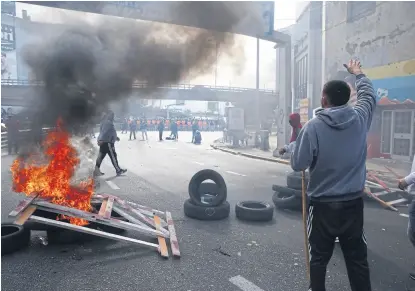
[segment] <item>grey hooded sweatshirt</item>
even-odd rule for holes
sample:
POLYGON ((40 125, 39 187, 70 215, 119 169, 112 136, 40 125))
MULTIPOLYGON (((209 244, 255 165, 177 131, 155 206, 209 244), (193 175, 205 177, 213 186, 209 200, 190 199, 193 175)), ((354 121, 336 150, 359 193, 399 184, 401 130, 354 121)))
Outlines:
POLYGON ((117 140, 117 135, 114 124, 114 117, 113 113, 109 113, 103 120, 101 123, 100 128, 100 132, 97 140, 102 142, 113 143, 117 140))
POLYGON ((294 171, 301 171, 309 168, 310 176, 307 193, 314 201, 328 202, 337 201, 346 201, 358 198, 363 194, 366 179, 367 133, 370 127, 374 110, 376 106, 376 95, 371 82, 363 73, 356 77, 357 102, 354 108, 348 105, 324 109, 317 112, 315 117, 305 124, 297 138, 295 148, 291 157, 291 165, 294 171))

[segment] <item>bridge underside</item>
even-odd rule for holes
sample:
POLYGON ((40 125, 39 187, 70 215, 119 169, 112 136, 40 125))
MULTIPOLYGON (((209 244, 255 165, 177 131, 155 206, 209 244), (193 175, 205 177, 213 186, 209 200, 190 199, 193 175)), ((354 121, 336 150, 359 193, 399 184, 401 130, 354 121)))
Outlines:
MULTIPOLYGON (((195 90, 191 89, 187 90, 160 88, 155 91, 151 89, 140 88, 142 89, 133 89, 129 97, 140 99, 177 100, 200 101, 206 101, 237 102, 248 103, 255 99, 257 94, 255 90, 248 90, 240 92, 230 91, 211 90, 205 89, 195 90)), ((2 86, 2 91, 1 102, 3 106, 28 106, 37 100, 35 98, 41 94, 42 89, 38 87, 10 86, 2 86)), ((259 91, 260 102, 263 104, 275 104, 278 100, 278 95, 259 91)))

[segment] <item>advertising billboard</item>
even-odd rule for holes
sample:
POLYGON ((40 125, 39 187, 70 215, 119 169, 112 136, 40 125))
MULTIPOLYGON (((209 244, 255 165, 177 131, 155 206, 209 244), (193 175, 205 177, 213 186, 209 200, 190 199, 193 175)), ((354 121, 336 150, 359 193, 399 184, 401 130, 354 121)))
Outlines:
POLYGON ((9 79, 17 79, 17 61, 16 48, 15 31, 15 27, 10 25, 5 24, 1 23, 1 34, 2 32, 1 41, 1 76, 2 80, 9 79))

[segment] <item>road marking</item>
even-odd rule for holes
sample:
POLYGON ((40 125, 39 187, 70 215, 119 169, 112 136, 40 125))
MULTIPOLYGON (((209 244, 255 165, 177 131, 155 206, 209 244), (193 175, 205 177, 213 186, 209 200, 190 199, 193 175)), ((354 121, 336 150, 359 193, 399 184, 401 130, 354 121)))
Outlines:
POLYGON ((227 173, 240 176, 246 177, 246 175, 234 172, 230 171, 226 171, 226 173, 227 173))
POLYGON ((193 161, 193 163, 200 165, 202 165, 203 167, 204 163, 201 163, 199 162, 193 161))
POLYGON ((403 202, 407 202, 408 200, 404 198, 400 198, 402 199, 399 199, 392 201, 387 202, 387 204, 391 205, 398 204, 403 202))
POLYGON ((400 213, 399 215, 403 217, 409 218, 409 215, 408 214, 400 213))
POLYGON ((114 190, 118 190, 120 189, 114 182, 107 180, 106 181, 106 182, 110 188, 112 188, 114 190))
POLYGON ((229 281, 240 289, 244 291, 265 291, 251 282, 247 280, 243 277, 239 275, 229 279, 229 281))

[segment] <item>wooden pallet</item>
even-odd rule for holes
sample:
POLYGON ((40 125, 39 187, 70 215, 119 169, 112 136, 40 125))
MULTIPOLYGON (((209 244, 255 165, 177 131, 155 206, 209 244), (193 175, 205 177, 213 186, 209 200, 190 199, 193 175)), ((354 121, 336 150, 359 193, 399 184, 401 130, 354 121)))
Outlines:
POLYGON ((38 198, 38 194, 33 194, 22 200, 14 210, 8 215, 15 218, 15 223, 21 225, 29 220, 53 226, 80 232, 115 240, 133 243, 152 248, 158 251, 162 257, 168 258, 169 254, 166 240, 169 240, 173 257, 180 257, 180 252, 173 219, 170 212, 164 212, 123 200, 115 196, 109 195, 93 195, 91 202, 93 204, 101 204, 98 213, 88 212, 51 203, 44 199, 38 198), (98 223, 126 230, 134 231, 149 237, 157 238, 158 244, 121 235, 116 235, 103 231, 76 225, 61 221, 46 218, 34 215, 34 213, 37 209, 58 214, 84 219, 91 222, 98 223), (123 217, 129 221, 127 222, 111 216, 112 211, 114 211, 123 217))

